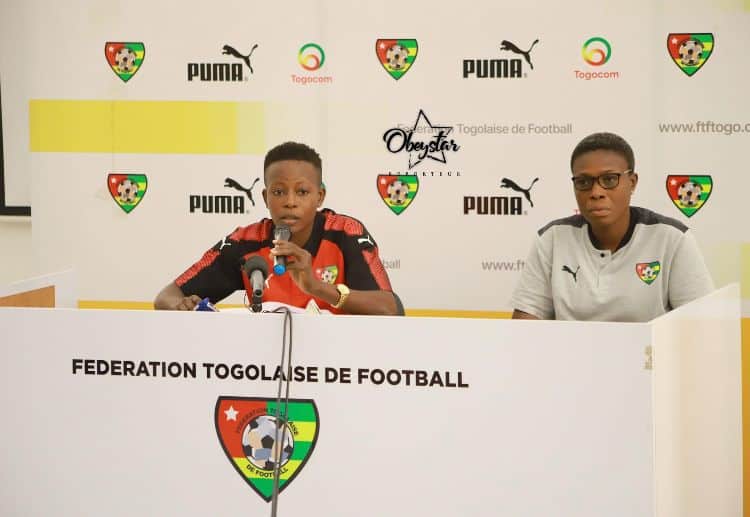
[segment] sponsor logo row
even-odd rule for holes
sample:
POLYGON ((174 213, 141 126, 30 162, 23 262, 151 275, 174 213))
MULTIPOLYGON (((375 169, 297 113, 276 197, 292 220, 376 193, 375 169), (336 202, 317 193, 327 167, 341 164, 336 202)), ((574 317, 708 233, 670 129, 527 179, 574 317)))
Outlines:
MULTIPOLYGON (((460 76, 466 79, 519 79, 527 77, 535 71, 535 52, 543 45, 540 38, 529 38, 529 41, 501 40, 495 50, 480 56, 462 59, 460 63, 460 76)), ((253 66, 253 59, 256 52, 261 52, 258 42, 245 46, 224 44, 218 56, 186 61, 186 82, 197 82, 240 83, 249 81, 256 72, 253 66)), ((703 67, 714 51, 714 35, 710 33, 669 33, 667 37, 667 57, 690 78, 703 67)), ((375 41, 375 60, 391 78, 398 80, 413 68, 419 54, 419 46, 416 38, 382 38, 375 41)), ((581 51, 581 62, 588 66, 582 70, 576 69, 572 71, 576 78, 587 80, 598 79, 618 79, 621 75, 620 71, 602 67, 613 61, 613 45, 603 36, 593 36, 584 40, 581 51)), ((142 42, 121 42, 105 42, 105 57, 114 74, 124 82, 129 82, 144 65, 147 46, 142 42)), ((333 77, 322 73, 327 61, 324 47, 316 42, 308 42, 301 45, 296 56, 300 72, 289 75, 292 83, 303 85, 333 83, 333 77)))
MULTIPOLYGON (((461 200, 461 213, 466 216, 512 216, 527 215, 529 210, 534 207, 532 190, 541 178, 535 177, 527 186, 507 177, 501 177, 497 192, 463 196, 461 200)), ((253 190, 261 178, 256 178, 245 187, 238 181, 228 177, 223 186, 239 193, 194 193, 186 195, 186 211, 192 214, 248 214, 256 204, 253 190)), ((680 212, 687 217, 692 217, 706 204, 713 190, 713 181, 711 175, 695 174, 671 174, 666 176, 666 191, 669 198, 680 212)), ((376 181, 376 192, 391 212, 399 216, 414 202, 419 191, 419 176, 414 174, 399 175, 389 174, 379 174, 376 181)), ((148 187, 147 174, 132 172, 114 172, 107 175, 108 190, 113 200, 128 215, 144 200, 148 187)), ((456 211, 460 210, 457 203, 456 211)))

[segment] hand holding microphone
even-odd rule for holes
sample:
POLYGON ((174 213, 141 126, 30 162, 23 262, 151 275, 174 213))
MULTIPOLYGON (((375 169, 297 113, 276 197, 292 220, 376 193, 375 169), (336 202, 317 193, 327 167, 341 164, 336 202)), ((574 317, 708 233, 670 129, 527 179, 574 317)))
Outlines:
POLYGON ((274 272, 276 275, 276 266, 278 261, 283 260, 284 269, 288 272, 292 279, 304 293, 309 295, 319 281, 316 279, 312 269, 312 256, 306 249, 302 248, 290 240, 274 240, 275 247, 270 250, 271 257, 274 264, 274 272))
MULTIPOLYGON (((275 275, 282 275, 286 272, 287 266, 287 255, 273 255, 273 270, 275 275)), ((282 224, 275 227, 274 232, 274 241, 289 241, 291 238, 291 232, 288 226, 282 224)))

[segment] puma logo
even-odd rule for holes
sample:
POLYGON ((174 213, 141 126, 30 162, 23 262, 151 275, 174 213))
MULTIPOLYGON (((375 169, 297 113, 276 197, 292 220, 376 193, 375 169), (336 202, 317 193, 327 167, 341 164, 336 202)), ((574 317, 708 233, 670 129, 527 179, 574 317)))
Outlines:
POLYGON ((571 274, 575 282, 577 283, 577 274, 580 269, 579 265, 575 272, 571 270, 569 266, 565 265, 562 266, 562 271, 567 272, 571 274))
POLYGON ((372 241, 370 236, 368 234, 366 237, 362 237, 357 239, 357 241, 359 244, 368 243, 372 246, 375 246, 374 242, 372 241))
POLYGON ((239 59, 243 60, 249 68, 251 74, 253 73, 253 69, 251 65, 250 58, 254 50, 257 48, 258 44, 254 44, 250 52, 248 55, 243 55, 230 45, 224 45, 222 49, 222 54, 226 55, 230 55, 239 59))
POLYGON ((501 43, 500 50, 505 50, 513 52, 513 53, 522 55, 530 66, 533 71, 534 67, 531 61, 530 54, 535 45, 539 42, 539 39, 536 39, 528 50, 524 51, 511 42, 504 40, 501 43))
POLYGON ((252 195, 252 190, 257 182, 259 181, 259 177, 257 177, 249 188, 245 188, 236 181, 231 178, 225 178, 225 182, 224 186, 229 188, 233 188, 246 194, 253 206, 255 206, 255 202, 252 195))
POLYGON ((522 188, 512 180, 508 178, 502 178, 500 188, 509 188, 515 191, 522 193, 525 197, 529 203, 532 208, 534 205, 531 199, 530 192, 535 183, 540 179, 537 177, 531 182, 530 186, 526 189, 522 188))

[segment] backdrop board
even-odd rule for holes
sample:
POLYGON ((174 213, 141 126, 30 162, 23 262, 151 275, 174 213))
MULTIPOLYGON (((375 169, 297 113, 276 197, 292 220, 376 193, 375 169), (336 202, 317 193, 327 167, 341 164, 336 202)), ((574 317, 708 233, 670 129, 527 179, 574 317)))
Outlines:
POLYGON ((263 156, 271 147, 289 139, 308 143, 322 154, 328 207, 361 219, 380 248, 385 265, 408 310, 505 312, 537 230, 551 220, 572 215, 577 210, 570 181, 569 156, 577 141, 595 131, 616 131, 633 145, 639 182, 632 202, 677 219, 694 230, 717 285, 739 280, 748 268, 750 227, 726 222, 744 220, 743 161, 750 125, 745 49, 750 47, 750 10, 744 1, 701 2, 636 0, 620 4, 539 0, 521 5, 484 1, 446 10, 424 0, 399 5, 398 15, 378 4, 339 0, 301 5, 230 0, 221 5, 187 0, 178 11, 170 3, 79 0, 65 4, 39 0, 9 0, 0 4, 0 53, 3 147, 7 205, 33 206, 33 269, 39 273, 74 267, 80 274, 80 299, 99 304, 145 302, 233 229, 269 215, 261 199, 263 156), (460 280, 448 292, 436 291, 434 278, 443 278, 448 262, 460 280), (74 62, 58 73, 49 70, 50 49, 74 62), (483 242, 477 253, 465 252, 464 243, 483 242), (441 150, 423 152, 431 143, 441 150))

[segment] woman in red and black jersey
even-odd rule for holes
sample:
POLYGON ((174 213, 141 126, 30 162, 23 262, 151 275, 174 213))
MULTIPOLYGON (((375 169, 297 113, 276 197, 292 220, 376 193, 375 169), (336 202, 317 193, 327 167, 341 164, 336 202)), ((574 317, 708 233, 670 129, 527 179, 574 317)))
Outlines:
POLYGON ((253 254, 265 259, 270 271, 274 256, 287 256, 287 274, 269 276, 263 295, 263 301, 273 301, 304 308, 313 300, 322 309, 337 313, 403 315, 403 307, 392 290, 388 276, 379 257, 375 241, 359 220, 321 208, 326 192, 322 180, 322 162, 317 152, 303 144, 288 142, 271 149, 265 157, 263 199, 272 217, 237 229, 209 250, 194 264, 159 293, 154 304, 156 309, 191 310, 206 296, 214 304, 235 292, 245 288, 241 267, 253 254), (290 240, 274 240, 274 228, 282 225, 288 226, 291 232, 290 240))

